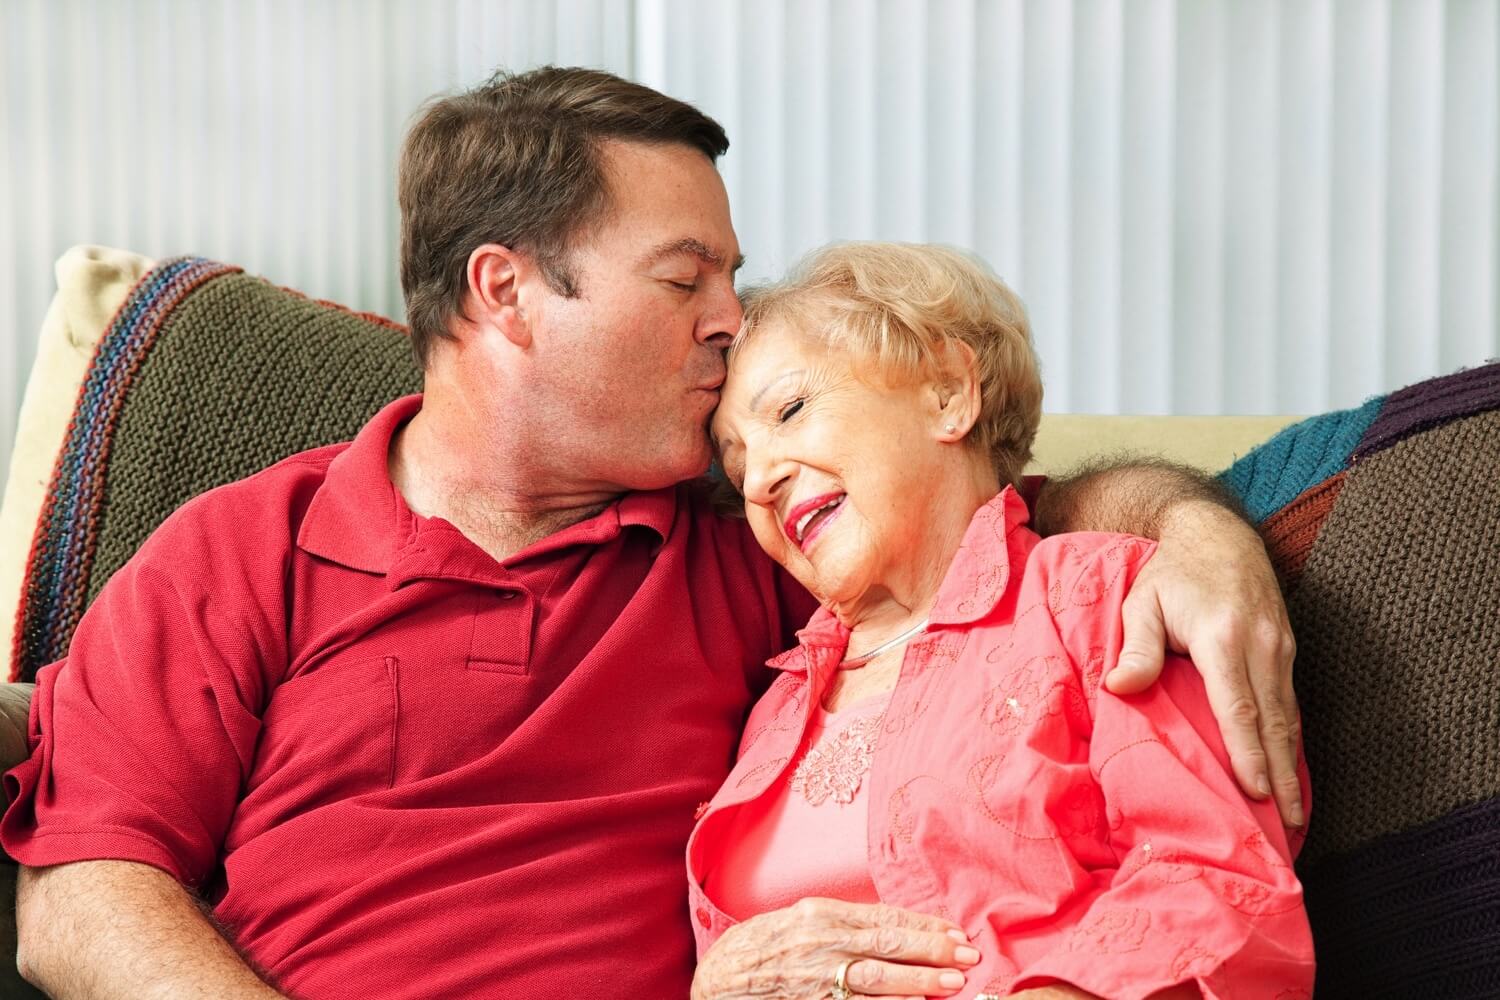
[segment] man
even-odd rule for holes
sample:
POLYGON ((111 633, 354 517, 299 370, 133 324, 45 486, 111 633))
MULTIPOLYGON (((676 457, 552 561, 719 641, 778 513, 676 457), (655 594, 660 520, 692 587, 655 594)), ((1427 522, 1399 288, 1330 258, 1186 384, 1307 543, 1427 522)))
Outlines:
MULTIPOLYGON (((0 834, 23 868, 18 907, 22 972, 57 997, 685 996, 693 972, 681 859, 694 811, 726 775, 745 709, 766 680, 761 665, 809 615, 811 600, 771 568, 742 524, 715 517, 694 479, 711 460, 705 430, 740 313, 732 279, 740 257, 715 159, 728 147, 721 127, 685 104, 600 72, 549 69, 507 78, 432 105, 408 136, 401 159, 402 277, 425 393, 387 406, 350 445, 315 450, 192 501, 166 522, 109 585, 81 624, 67 659, 38 677, 31 760, 10 775, 17 794, 0 834)), ((1271 780, 1293 798, 1289 635, 1257 536, 1189 479, 1138 467, 1055 487, 1039 501, 1048 525, 1131 529, 1161 536, 1161 551, 1138 585, 1128 654, 1111 685, 1149 684, 1165 643, 1188 644, 1207 674, 1246 788, 1271 780)), ((727 938, 726 976, 699 991, 723 997, 775 982, 777 935, 811 930, 866 935, 870 957, 848 970, 854 986, 884 970, 878 951, 928 940, 938 923, 920 915, 825 905, 768 915, 727 938)))

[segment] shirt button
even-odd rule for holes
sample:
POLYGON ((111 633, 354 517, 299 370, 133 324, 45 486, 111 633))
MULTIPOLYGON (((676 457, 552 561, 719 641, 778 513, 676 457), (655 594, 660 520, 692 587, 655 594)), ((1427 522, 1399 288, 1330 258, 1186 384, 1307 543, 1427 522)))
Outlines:
POLYGON ((516 592, 512 591, 502 591, 499 598, 506 601, 515 599, 517 596, 516 592))
POLYGON ((704 929, 711 929, 712 923, 712 916, 706 908, 701 907, 696 910, 697 920, 704 929))

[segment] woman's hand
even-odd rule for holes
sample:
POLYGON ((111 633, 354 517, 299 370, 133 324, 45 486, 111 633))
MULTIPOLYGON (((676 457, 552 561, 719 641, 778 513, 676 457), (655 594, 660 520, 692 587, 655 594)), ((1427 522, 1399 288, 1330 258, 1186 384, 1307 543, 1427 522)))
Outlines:
POLYGON ((700 962, 693 983, 692 1000, 727 1000, 750 997, 778 1000, 821 1000, 831 995, 840 965, 851 960, 845 980, 855 995, 905 997, 949 996, 964 987, 963 971, 977 963, 980 956, 957 927, 947 921, 879 904, 855 904, 832 899, 808 898, 790 907, 756 916, 727 930, 700 962))

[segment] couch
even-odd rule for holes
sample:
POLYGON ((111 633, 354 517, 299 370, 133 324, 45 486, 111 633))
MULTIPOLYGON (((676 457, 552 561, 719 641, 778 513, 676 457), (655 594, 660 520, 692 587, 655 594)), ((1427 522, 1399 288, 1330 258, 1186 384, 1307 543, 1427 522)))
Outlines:
MULTIPOLYGON (((1500 826, 1487 811, 1500 787, 1500 763, 1487 753, 1456 778, 1436 757, 1500 733, 1500 678, 1488 658, 1491 626, 1427 609, 1436 630, 1459 630, 1457 674, 1414 692, 1394 691, 1414 713, 1443 716, 1441 740, 1427 741, 1420 720, 1394 741, 1378 730, 1390 717, 1380 706, 1359 715, 1390 679, 1348 663, 1348 649, 1381 630, 1357 603, 1361 582, 1423 552, 1484 553, 1485 514, 1472 516, 1474 538, 1406 545, 1407 531, 1359 527, 1382 513, 1383 469, 1419 466, 1417 476, 1452 477, 1470 461, 1500 474, 1500 427, 1491 435, 1490 375, 1444 385, 1435 410, 1429 393, 1376 399, 1359 409, 1299 422, 1294 417, 1112 417, 1050 414, 1043 419, 1031 472, 1057 472, 1088 456, 1124 451, 1161 456, 1224 475, 1246 498, 1283 577, 1303 653, 1298 660, 1299 695, 1306 711, 1316 807, 1303 869, 1320 950, 1335 963, 1319 981, 1319 995, 1403 995, 1408 983, 1434 984, 1424 964, 1500 921, 1500 872, 1473 870, 1473 852, 1500 845, 1500 826), (1408 881, 1405 898, 1457 900, 1458 911, 1429 913, 1424 924, 1380 923, 1372 914, 1389 899, 1363 889, 1370 864, 1408 881), (1423 868, 1409 865, 1410 843, 1428 844, 1435 835, 1454 853, 1423 868), (1404 942, 1415 932, 1432 938, 1425 951, 1388 947, 1380 932, 1404 942), (1456 690, 1475 718, 1447 710, 1456 690), (1359 544, 1378 535, 1369 564, 1359 544), (1438 439, 1458 426, 1458 445, 1438 439), (1418 790, 1400 787, 1413 779, 1433 786, 1418 790)), ((76 616, 149 529, 185 497, 311 445, 346 438, 379 404, 419 383, 392 323, 291 294, 214 263, 190 258, 160 263, 108 247, 76 247, 57 261, 58 291, 45 320, 24 401, 0 516, 0 632, 16 679, 64 650, 69 629, 47 626, 37 609, 60 593, 74 604, 48 621, 76 616), (93 549, 58 553, 58 526, 77 522, 93 549)), ((0 687, 0 762, 15 761, 24 751, 26 684, 0 687)), ((1443 966, 1454 991, 1500 980, 1500 958, 1476 963, 1461 957, 1443 966)), ((1402 685, 1415 671, 1398 668, 1403 656, 1430 657, 1427 644, 1390 658, 1366 642, 1359 655, 1375 655, 1402 685)), ((1487 594, 1500 573, 1482 558, 1469 593, 1487 594)), ((36 995, 6 967, 0 973, 0 997, 36 995)), ((1485 505, 1492 498, 1482 474, 1460 501, 1485 505)), ((2 920, 0 952, 14 947, 14 921, 2 920)), ((1424 607, 1414 585, 1398 592, 1424 607)), ((13 893, 13 874, 3 871, 0 886, 13 893)))

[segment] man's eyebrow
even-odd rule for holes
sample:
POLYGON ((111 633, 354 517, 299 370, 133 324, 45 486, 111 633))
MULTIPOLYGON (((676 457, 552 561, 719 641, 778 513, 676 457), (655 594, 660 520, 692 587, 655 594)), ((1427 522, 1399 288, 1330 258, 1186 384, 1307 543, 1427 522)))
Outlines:
MULTIPOLYGON (((690 255, 715 268, 723 267, 725 260, 724 255, 697 238, 688 237, 661 244, 649 251, 642 260, 645 265, 653 264, 665 258, 680 255, 690 255)), ((730 271, 736 271, 744 264, 744 255, 737 255, 730 271)))
POLYGON ((778 376, 762 387, 751 399, 749 408, 753 410, 757 407, 762 397, 772 388, 781 382, 787 379, 804 374, 805 370, 799 369, 786 372, 778 376))

